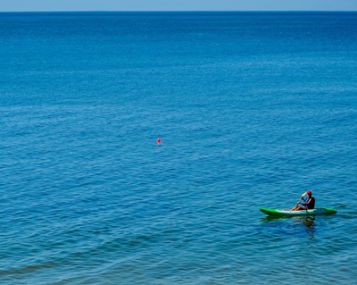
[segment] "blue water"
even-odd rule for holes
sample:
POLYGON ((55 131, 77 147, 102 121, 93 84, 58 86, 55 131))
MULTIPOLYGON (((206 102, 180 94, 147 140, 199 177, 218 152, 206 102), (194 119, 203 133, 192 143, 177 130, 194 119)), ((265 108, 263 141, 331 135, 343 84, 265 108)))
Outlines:
POLYGON ((0 284, 353 284, 357 276, 357 13, 79 13, 0 14, 0 284), (338 215, 307 220, 300 218, 269 220, 257 210, 261 207, 290 208, 305 189, 312 189, 318 206, 338 209, 338 215), (155 143, 158 137, 162 140, 161 146, 155 143))

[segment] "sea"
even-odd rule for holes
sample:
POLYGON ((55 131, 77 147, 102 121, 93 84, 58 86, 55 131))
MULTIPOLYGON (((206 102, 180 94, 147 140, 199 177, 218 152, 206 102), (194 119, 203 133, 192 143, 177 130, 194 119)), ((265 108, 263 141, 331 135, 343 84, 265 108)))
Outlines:
POLYGON ((151 284, 155 285, 188 284, 356 284, 357 268, 357 12, 104 12, 74 13, 0 13, 0 284, 151 284), (283 209, 292 208, 307 189, 312 190, 317 206, 337 209, 337 215, 300 218, 269 219, 258 210, 263 207, 283 209))

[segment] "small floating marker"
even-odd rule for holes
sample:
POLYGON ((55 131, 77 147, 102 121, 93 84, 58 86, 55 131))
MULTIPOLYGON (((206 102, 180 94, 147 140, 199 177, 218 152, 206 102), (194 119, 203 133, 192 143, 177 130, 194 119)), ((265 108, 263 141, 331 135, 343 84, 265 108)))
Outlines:
POLYGON ((159 138, 157 138, 156 141, 159 146, 161 143, 161 139, 159 138))

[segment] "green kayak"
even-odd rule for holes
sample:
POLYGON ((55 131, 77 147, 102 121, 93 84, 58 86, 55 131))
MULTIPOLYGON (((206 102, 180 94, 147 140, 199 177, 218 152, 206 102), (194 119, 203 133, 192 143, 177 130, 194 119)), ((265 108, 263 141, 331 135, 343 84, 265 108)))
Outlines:
POLYGON ((270 216, 281 217, 305 216, 314 215, 327 215, 336 214, 337 211, 333 209, 329 208, 319 208, 308 210, 301 210, 297 211, 285 210, 274 209, 266 208, 261 208, 260 211, 270 216))

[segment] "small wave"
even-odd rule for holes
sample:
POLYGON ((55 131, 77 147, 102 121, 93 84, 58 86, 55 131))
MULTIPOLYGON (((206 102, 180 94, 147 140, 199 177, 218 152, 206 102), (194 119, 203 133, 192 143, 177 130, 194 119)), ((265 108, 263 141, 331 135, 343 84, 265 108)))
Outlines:
POLYGON ((32 264, 21 266, 23 267, 4 269, 5 270, 0 270, 0 277, 4 277, 14 275, 18 275, 32 273, 39 270, 52 268, 56 266, 57 264, 54 262, 49 261, 49 262, 42 263, 36 264, 32 264))

